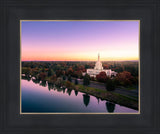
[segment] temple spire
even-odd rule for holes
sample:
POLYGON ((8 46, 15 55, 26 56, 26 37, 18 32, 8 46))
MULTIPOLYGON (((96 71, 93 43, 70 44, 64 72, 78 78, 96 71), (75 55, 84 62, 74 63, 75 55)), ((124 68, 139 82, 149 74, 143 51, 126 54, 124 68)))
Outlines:
POLYGON ((100 56, 98 52, 98 61, 100 61, 100 56))

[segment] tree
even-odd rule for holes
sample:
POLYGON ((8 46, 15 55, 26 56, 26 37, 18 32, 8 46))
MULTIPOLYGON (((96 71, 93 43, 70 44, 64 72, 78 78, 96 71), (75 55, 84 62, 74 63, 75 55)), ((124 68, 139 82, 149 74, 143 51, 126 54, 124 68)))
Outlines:
POLYGON ((73 74, 73 70, 71 66, 67 71, 68 73, 68 75, 72 75, 73 74))
POLYGON ((132 85, 133 80, 134 82, 134 77, 132 76, 130 72, 126 71, 124 71, 122 72, 117 74, 116 78, 116 82, 117 80, 119 84, 123 86, 128 86, 132 85))
POLYGON ((91 81, 95 81, 95 77, 90 77, 91 81))
POLYGON ((72 87, 72 83, 70 81, 66 81, 65 84, 66 88, 70 89, 72 87))
POLYGON ((40 84, 41 86, 46 87, 46 81, 42 81, 40 84))
POLYGON ((74 71, 72 75, 73 77, 78 78, 78 74, 77 71, 74 71))
POLYGON ((57 78, 55 74, 54 74, 49 78, 52 80, 56 80, 56 78, 57 78))
POLYGON ((57 78, 57 82, 56 80, 55 84, 58 88, 59 87, 63 86, 63 82, 62 78, 58 77, 60 78, 57 78))
POLYGON ((78 81, 79 80, 75 79, 75 85, 78 85, 78 81))
POLYGON ((56 82, 57 78, 55 74, 53 74, 50 78, 48 82, 53 84, 54 83, 56 82))
POLYGON ((115 83, 113 79, 108 79, 106 83, 106 88, 108 91, 112 91, 115 90, 115 83))
POLYGON ((90 76, 86 73, 83 79, 83 85, 84 85, 88 86, 90 83, 90 76))
POLYGON ((64 74, 63 76, 63 80, 66 80, 66 76, 64 74))
POLYGON ((22 74, 26 74, 24 75, 29 76, 31 71, 30 67, 22 67, 22 74))
POLYGON ((62 75, 63 75, 63 71, 61 70, 57 70, 56 72, 56 76, 59 77, 62 75))
POLYGON ((70 75, 68 77, 68 81, 72 82, 72 79, 70 75))
POLYGON ((36 68, 32 69, 32 76, 35 76, 35 78, 38 74, 38 70, 39 69, 36 68))
POLYGON ((97 81, 105 83, 108 77, 107 78, 106 72, 103 71, 101 72, 97 75, 96 76, 97 81))
POLYGON ((47 73, 41 72, 39 75, 39 79, 43 81, 44 81, 47 75, 45 74, 47 73))
POLYGON ((109 69, 109 66, 106 64, 104 64, 103 67, 105 69, 109 69))
POLYGON ((43 72, 45 72, 45 68, 43 66, 42 71, 43 72))
POLYGON ((52 75, 52 71, 49 67, 48 73, 48 77, 50 77, 52 75))

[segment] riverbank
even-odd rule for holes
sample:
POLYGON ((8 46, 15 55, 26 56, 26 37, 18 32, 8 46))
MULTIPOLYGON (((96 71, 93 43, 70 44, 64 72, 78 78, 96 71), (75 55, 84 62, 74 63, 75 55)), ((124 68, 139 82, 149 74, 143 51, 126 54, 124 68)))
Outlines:
POLYGON ((72 87, 76 87, 75 88, 74 90, 82 92, 87 94, 92 95, 103 100, 105 100, 119 104, 133 109, 138 110, 138 101, 135 100, 130 98, 114 92, 112 91, 106 91, 99 89, 95 88, 82 85, 74 85, 72 82, 72 87))
MULTIPOLYGON (((131 89, 133 90, 129 90, 124 87, 117 86, 114 91, 114 93, 117 93, 127 97, 138 101, 138 89, 134 88, 131 89)), ((106 91, 106 88, 104 83, 102 83, 94 81, 90 81, 90 85, 87 86, 99 89, 106 91)), ((83 80, 82 79, 78 79, 78 84, 83 85, 83 80)), ((73 78, 71 79, 75 80, 75 78, 73 78)))
MULTIPOLYGON (((109 91, 97 88, 86 86, 85 86, 81 84, 79 84, 75 85, 74 83, 67 81, 62 80, 61 78, 56 81, 54 81, 54 82, 47 78, 45 80, 45 84, 46 82, 51 83, 56 85, 57 83, 59 88, 60 87, 61 87, 70 89, 85 93, 96 97, 102 100, 106 100, 123 106, 137 110, 138 110, 138 100, 128 97, 130 96, 123 95, 113 91, 109 91)), ((35 80, 33 81, 38 83, 40 82, 39 80, 37 81, 35 80)), ((29 78, 32 79, 34 78, 29 78)), ((24 78, 23 76, 22 78, 24 78)))

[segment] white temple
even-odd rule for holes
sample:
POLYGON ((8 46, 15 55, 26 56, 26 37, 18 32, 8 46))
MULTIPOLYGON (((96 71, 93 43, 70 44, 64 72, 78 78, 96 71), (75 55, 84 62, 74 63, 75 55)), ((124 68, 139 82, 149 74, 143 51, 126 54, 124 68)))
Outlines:
POLYGON ((87 69, 87 74, 91 76, 89 77, 96 77, 96 75, 97 75, 101 72, 106 72, 106 75, 110 77, 112 76, 116 76, 117 72, 113 71, 110 69, 103 69, 103 68, 102 64, 100 60, 100 56, 98 53, 98 60, 95 65, 94 69, 87 69))

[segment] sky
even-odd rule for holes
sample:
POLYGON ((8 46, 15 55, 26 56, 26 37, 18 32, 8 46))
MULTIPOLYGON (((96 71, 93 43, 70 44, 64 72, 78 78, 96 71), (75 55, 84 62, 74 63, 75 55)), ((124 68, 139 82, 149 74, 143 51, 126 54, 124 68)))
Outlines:
POLYGON ((98 52, 100 55, 100 61, 118 61, 139 60, 139 20, 136 21, 21 21, 21 60, 24 61, 95 61, 98 57, 98 52))

